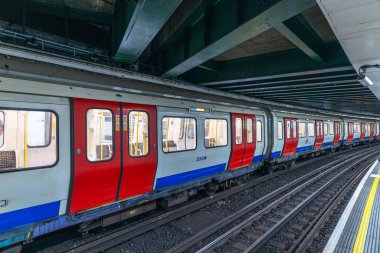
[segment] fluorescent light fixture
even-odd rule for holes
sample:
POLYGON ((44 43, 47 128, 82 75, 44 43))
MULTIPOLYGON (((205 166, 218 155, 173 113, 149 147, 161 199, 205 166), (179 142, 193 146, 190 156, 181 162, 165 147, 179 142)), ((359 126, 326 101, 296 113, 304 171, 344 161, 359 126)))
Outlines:
POLYGON ((366 87, 371 86, 374 84, 368 77, 368 76, 361 75, 361 77, 360 74, 358 77, 358 81, 364 86, 366 87))

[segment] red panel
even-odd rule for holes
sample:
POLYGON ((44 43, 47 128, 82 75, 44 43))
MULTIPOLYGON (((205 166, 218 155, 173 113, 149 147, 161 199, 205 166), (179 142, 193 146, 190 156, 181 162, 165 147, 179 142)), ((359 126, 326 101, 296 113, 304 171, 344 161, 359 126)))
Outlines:
POLYGON ((252 164, 254 154, 256 145, 256 120, 254 115, 247 114, 243 114, 231 113, 232 139, 232 148, 230 161, 228 169, 231 170, 237 169, 252 164), (242 143, 237 145, 236 140, 236 118, 241 118, 243 126, 242 143), (253 143, 247 143, 247 136, 246 121, 247 117, 253 119, 253 143))
POLYGON ((119 194, 119 199, 123 199, 151 192, 153 187, 157 164, 157 134, 156 127, 157 123, 156 116, 156 106, 123 103, 123 169, 119 194), (149 117, 148 122, 149 126, 148 143, 148 153, 146 156, 136 157, 130 157, 129 134, 129 113, 132 111, 143 111, 147 113, 149 117))
POLYGON ((340 123, 339 121, 335 121, 334 124, 334 136, 333 145, 337 145, 339 142, 340 136, 341 138, 340 127, 340 123))
POLYGON ((296 153, 296 151, 298 143, 298 129, 297 118, 285 118, 285 141, 283 150, 282 155, 283 156, 291 155, 296 153), (290 136, 289 133, 289 129, 290 131, 290 136))
POLYGON ((365 134, 365 124, 363 123, 361 123, 361 131, 360 140, 364 140, 365 134))
POLYGON ((375 135, 374 131, 374 127, 375 127, 374 123, 370 123, 370 139, 373 139, 374 137, 374 133, 375 135))
POLYGON ((113 157, 110 161, 94 162, 89 162, 87 159, 86 122, 86 114, 88 109, 95 108, 102 108, 111 110, 115 116, 113 116, 114 130, 116 116, 120 115, 119 103, 84 99, 74 99, 74 173, 74 181, 71 199, 70 212, 77 212, 114 202, 116 198, 120 171, 120 132, 114 131, 114 152, 113 157))
POLYGON ((353 122, 348 122, 348 134, 347 143, 353 142, 352 141, 354 136, 353 129, 353 122))
POLYGON ((245 118, 245 129, 244 131, 245 137, 244 139, 246 143, 245 144, 245 151, 243 159, 242 166, 247 166, 251 164, 252 164, 256 146, 256 120, 254 115, 246 115, 245 118), (248 143, 248 139, 247 136, 248 132, 247 125, 247 119, 252 119, 252 134, 253 134, 251 143, 248 143))
POLYGON ((323 121, 321 120, 316 120, 315 123, 316 141, 315 139, 314 149, 317 149, 322 147, 324 139, 323 121))

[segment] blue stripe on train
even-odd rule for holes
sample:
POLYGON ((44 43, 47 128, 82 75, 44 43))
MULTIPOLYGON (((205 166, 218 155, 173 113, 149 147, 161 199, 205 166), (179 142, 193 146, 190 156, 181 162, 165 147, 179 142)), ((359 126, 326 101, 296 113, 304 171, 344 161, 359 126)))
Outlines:
POLYGON ((313 149, 313 145, 309 145, 311 146, 298 147, 296 150, 297 154, 299 152, 301 152, 307 151, 313 149))
POLYGON ((277 152, 273 152, 270 157, 272 159, 273 159, 277 158, 281 156, 281 151, 275 151, 277 152))
POLYGON ((260 161, 264 160, 264 157, 266 156, 262 155, 257 155, 259 156, 254 156, 253 161, 252 159, 253 163, 261 162, 260 161))
POLYGON ((160 178, 157 179, 155 189, 158 189, 166 187, 171 186, 185 182, 195 179, 211 175, 220 172, 224 171, 226 167, 226 163, 216 165, 192 171, 182 173, 164 177, 160 178))
POLYGON ((0 232, 6 231, 10 229, 31 223, 55 217, 59 215, 60 201, 49 203, 31 207, 0 214, 0 232))
POLYGON ((325 142, 327 143, 323 143, 322 146, 323 147, 327 147, 332 145, 332 142, 325 142))
POLYGON ((370 136, 366 136, 368 137, 364 137, 364 140, 369 140, 370 138, 370 136))

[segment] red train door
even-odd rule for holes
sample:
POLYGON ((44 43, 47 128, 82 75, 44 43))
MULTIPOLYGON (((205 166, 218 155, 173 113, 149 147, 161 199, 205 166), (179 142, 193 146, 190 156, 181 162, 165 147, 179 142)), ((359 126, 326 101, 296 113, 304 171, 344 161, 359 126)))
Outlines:
POLYGON ((353 122, 348 122, 348 132, 347 143, 348 143, 352 142, 354 135, 353 122))
POLYGON ((295 154, 296 152, 297 147, 298 143, 298 132, 297 119, 295 118, 285 118, 285 141, 283 150, 282 154, 283 156, 295 154))
POLYGON ((324 139, 323 121, 321 120, 315 120, 316 130, 316 138, 314 146, 314 149, 317 149, 322 147, 324 139))
POLYGON ((118 199, 123 199, 147 193, 152 191, 153 187, 157 164, 157 134, 156 127, 157 123, 156 116, 156 106, 135 104, 123 103, 122 106, 122 114, 123 146, 123 166, 118 199))
POLYGON ((337 145, 339 142, 341 136, 340 129, 340 123, 339 121, 335 121, 334 124, 334 136, 333 145, 337 145))
POLYGON ((76 212, 92 208, 114 202, 116 198, 119 179, 121 162, 120 155, 120 132, 115 128, 120 112, 120 108, 119 103, 115 102, 102 101, 83 99, 73 99, 74 123, 74 179, 70 207, 70 212, 76 212))
POLYGON ((244 131, 245 139, 244 137, 245 143, 245 150, 243 158, 242 165, 240 166, 247 166, 251 164, 252 164, 256 146, 256 120, 254 115, 246 115, 244 118, 245 124, 244 131))
POLYGON ((374 131, 375 126, 374 123, 370 123, 370 139, 373 139, 374 137, 375 132, 374 131))
POLYGON ((364 140, 366 129, 365 128, 365 124, 363 123, 361 123, 361 131, 360 140, 364 140))
POLYGON ((256 145, 256 120, 254 115, 247 114, 243 114, 231 113, 232 139, 232 148, 229 166, 228 169, 230 170, 237 169, 243 166, 247 166, 252 163, 256 145))

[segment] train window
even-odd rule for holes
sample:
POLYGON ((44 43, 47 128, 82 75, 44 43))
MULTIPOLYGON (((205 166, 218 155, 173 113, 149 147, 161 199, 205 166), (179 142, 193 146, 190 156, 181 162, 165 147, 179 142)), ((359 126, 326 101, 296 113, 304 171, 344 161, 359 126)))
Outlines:
POLYGON ((277 131, 278 129, 278 139, 281 140, 283 139, 283 123, 284 122, 280 121, 278 123, 277 129, 278 127, 277 131))
POLYGON ((256 140, 257 142, 261 142, 262 140, 262 123, 259 119, 256 123, 256 140))
POLYGON ((334 135, 334 129, 332 124, 329 124, 329 133, 330 135, 334 135))
POLYGON ((205 119, 205 147, 209 148, 214 147, 226 146, 228 137, 227 130, 227 120, 223 119, 205 119))
POLYGON ((144 156, 148 154, 149 150, 149 118, 147 112, 137 111, 131 111, 129 114, 129 152, 130 156, 135 157, 144 156))
POLYGON ((253 122, 252 118, 248 118, 246 119, 246 123, 247 139, 247 143, 252 143, 253 141, 253 122))
POLYGON ((293 136, 291 137, 296 138, 297 138, 297 121, 292 121, 293 136))
POLYGON ((112 159, 113 155, 113 115, 111 111, 107 109, 89 109, 86 114, 87 128, 87 159, 92 162, 105 161, 112 159))
POLYGON ((291 122, 290 121, 286 121, 286 138, 289 139, 291 138, 291 127, 290 126, 291 122))
POLYGON ((43 167, 49 167, 56 163, 57 159, 57 139, 56 114, 52 112, 48 111, 16 110, 4 110, 0 112, 0 170, 21 169, 43 167), (5 122, 7 122, 7 126, 3 127, 5 122))
POLYGON ((196 149, 196 120, 193 118, 168 117, 167 117, 162 118, 162 122, 163 152, 168 153, 183 151, 196 149))
POLYGON ((300 122, 298 126, 299 127, 298 131, 300 139, 301 138, 306 137, 306 123, 302 122, 300 122))
POLYGON ((328 125, 329 124, 325 123, 323 125, 323 133, 324 135, 328 135, 328 125))
POLYGON ((306 124, 308 125, 308 136, 310 137, 314 137, 315 135, 315 128, 314 123, 310 123, 306 124))
POLYGON ((0 111, 0 149, 4 144, 4 113, 0 111))
POLYGON ((236 131, 235 129, 236 133, 236 144, 242 144, 243 140, 242 141, 243 135, 243 129, 242 120, 241 118, 237 118, 235 119, 236 131))

